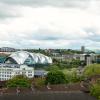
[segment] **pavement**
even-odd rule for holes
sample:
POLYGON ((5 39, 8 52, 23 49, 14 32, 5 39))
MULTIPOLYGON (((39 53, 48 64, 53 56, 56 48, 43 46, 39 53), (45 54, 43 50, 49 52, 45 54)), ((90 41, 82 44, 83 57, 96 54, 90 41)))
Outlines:
POLYGON ((7 95, 2 95, 0 96, 0 100, 98 100, 94 97, 93 97, 86 93, 80 92, 37 92, 37 93, 23 94, 15 95, 17 94, 12 94, 8 95, 6 94, 7 95))

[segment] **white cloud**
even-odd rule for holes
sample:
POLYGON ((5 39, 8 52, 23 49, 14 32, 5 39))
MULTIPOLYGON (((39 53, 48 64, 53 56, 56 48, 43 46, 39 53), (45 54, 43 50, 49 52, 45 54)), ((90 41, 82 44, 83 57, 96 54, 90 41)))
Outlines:
POLYGON ((86 7, 86 4, 90 3, 88 2, 92 0, 0 0, 0 2, 12 5, 18 5, 31 6, 38 7, 42 6, 40 7, 45 6, 49 6, 62 7, 78 7, 82 8, 86 7))
POLYGON ((76 46, 76 48, 81 45, 86 45, 90 47, 92 46, 92 41, 94 44, 96 40, 96 42, 98 36, 100 36, 100 15, 98 11, 100 9, 99 6, 99 2, 91 2, 86 9, 63 7, 63 8, 51 6, 36 7, 20 5, 12 5, 4 4, 2 5, 7 5, 8 10, 4 10, 5 12, 6 13, 11 15, 14 17, 6 17, 5 19, 1 19, 0 22, 0 37, 1 43, 0 41, 0 46, 11 46, 21 48, 19 47, 26 48, 40 48, 38 47, 47 48, 66 48, 76 46), (92 31, 93 28, 96 31, 92 31))

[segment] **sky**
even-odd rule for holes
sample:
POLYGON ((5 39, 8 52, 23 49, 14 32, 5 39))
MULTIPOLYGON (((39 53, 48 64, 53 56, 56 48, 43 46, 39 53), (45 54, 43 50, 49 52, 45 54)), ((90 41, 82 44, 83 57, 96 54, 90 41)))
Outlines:
POLYGON ((31 48, 35 49, 40 48, 46 49, 47 48, 53 48, 70 49, 68 48, 75 49, 79 49, 83 44, 86 48, 91 49, 100 49, 100 0, 0 0, 0 47, 4 47, 23 48, 31 48))

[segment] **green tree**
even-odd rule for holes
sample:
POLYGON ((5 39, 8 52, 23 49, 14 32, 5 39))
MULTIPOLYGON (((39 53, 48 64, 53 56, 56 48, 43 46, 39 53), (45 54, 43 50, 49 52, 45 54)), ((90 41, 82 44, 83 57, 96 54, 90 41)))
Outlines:
POLYGON ((46 80, 46 85, 47 83, 54 84, 62 84, 66 83, 66 79, 65 75, 62 71, 56 70, 52 71, 54 70, 50 71, 47 75, 46 80))
POLYGON ((18 75, 16 76, 11 79, 7 81, 7 87, 18 87, 16 86, 23 87, 30 87, 31 83, 31 82, 26 76, 22 75, 18 75))

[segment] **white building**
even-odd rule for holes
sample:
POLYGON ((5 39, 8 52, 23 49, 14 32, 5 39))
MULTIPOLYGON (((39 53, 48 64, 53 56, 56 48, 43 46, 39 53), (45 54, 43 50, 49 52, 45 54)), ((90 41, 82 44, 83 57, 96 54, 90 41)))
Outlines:
POLYGON ((39 65, 44 64, 42 65, 48 64, 52 64, 52 60, 51 57, 46 56, 40 53, 30 53, 26 51, 18 51, 13 53, 11 55, 5 59, 4 63, 0 64, 0 81, 3 81, 8 80, 17 75, 25 75, 29 78, 33 78, 34 76, 34 67, 28 67, 36 64, 41 64, 39 65))
POLYGON ((33 67, 29 67, 26 65, 10 64, 1 64, 0 67, 0 81, 3 81, 8 80, 17 75, 25 75, 29 78, 33 78, 34 76, 34 68, 33 67))

